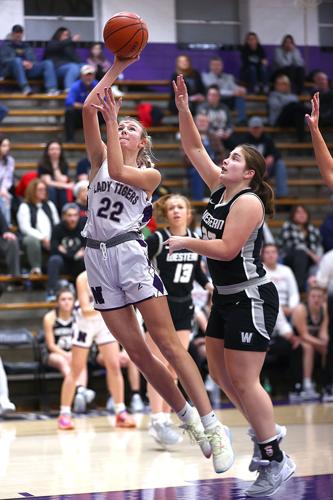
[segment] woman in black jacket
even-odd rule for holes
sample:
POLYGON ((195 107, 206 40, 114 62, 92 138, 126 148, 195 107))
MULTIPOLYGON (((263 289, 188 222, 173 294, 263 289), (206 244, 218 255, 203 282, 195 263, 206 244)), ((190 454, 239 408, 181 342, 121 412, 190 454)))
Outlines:
POLYGON ((76 34, 72 36, 69 30, 65 27, 59 27, 53 35, 45 51, 44 59, 49 59, 53 61, 58 79, 62 80, 65 92, 68 92, 71 86, 80 76, 80 69, 83 64, 80 59, 75 47, 75 42, 80 41, 80 35, 76 34))
POLYGON ((257 34, 253 32, 248 32, 245 38, 244 43, 240 50, 241 58, 241 77, 250 92, 259 93, 260 91, 267 93, 269 89, 268 84, 269 80, 268 67, 268 62, 265 51, 259 40, 257 34))

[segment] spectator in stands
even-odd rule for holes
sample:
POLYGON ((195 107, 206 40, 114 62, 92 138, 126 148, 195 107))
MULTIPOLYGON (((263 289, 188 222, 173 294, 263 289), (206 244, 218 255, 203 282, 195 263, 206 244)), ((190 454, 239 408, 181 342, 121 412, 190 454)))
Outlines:
POLYGON ((11 145, 10 141, 8 137, 0 137, 0 210, 4 215, 8 225, 10 225, 11 221, 11 202, 12 196, 10 190, 13 184, 14 180, 15 161, 13 157, 9 154, 11 145))
POLYGON ((14 276, 20 276, 20 252, 19 243, 17 238, 15 234, 9 230, 7 222, 2 212, 0 210, 0 256, 5 258, 7 269, 7 273, 14 276))
MULTIPOLYGON (((55 308, 44 315, 43 322, 43 328, 45 339, 45 345, 42 346, 42 361, 44 365, 52 367, 59 371, 65 377, 69 374, 72 362, 72 340, 74 335, 76 322, 74 312, 74 307, 75 295, 71 289, 64 287, 59 290, 56 296, 55 308)), ((86 403, 91 402, 95 395, 94 391, 87 389, 87 370, 85 366, 80 373, 76 383, 77 391, 77 395, 74 401, 74 409, 83 412, 86 406, 86 403)))
MULTIPOLYGON (((199 132, 203 144, 208 154, 213 160, 218 162, 222 157, 224 152, 221 140, 209 131, 209 119, 207 115, 200 113, 195 116, 195 123, 199 132)), ((190 185, 191 198, 194 200, 202 200, 204 197, 209 195, 209 193, 206 189, 206 186, 197 172, 197 171, 191 164, 186 155, 184 155, 184 162, 188 170, 190 185)))
POLYGON ((315 399, 319 398, 319 394, 315 390, 314 384, 312 379, 314 370, 315 356, 316 352, 320 354, 320 371, 322 371, 325 365, 325 360, 329 338, 328 333, 328 317, 326 299, 326 295, 323 289, 316 287, 311 287, 307 294, 307 300, 305 304, 301 303, 293 310, 292 321, 295 332, 300 336, 303 350, 303 388, 302 397, 305 399, 315 399))
POLYGON ((98 83, 95 77, 95 70, 93 66, 83 65, 80 71, 80 79, 74 82, 71 86, 65 102, 66 107, 65 118, 65 136, 67 142, 74 142, 75 129, 82 129, 83 125, 82 118, 82 110, 84 101, 90 92, 98 83))
POLYGON ((264 132, 264 127, 263 120, 257 116, 250 117, 248 124, 249 128, 248 132, 243 139, 243 142, 253 146, 264 156, 266 164, 266 174, 268 178, 275 177, 276 183, 276 194, 277 198, 288 196, 287 171, 285 163, 276 147, 273 139, 271 136, 264 132))
POLYGON ((98 81, 102 78, 111 65, 110 61, 106 58, 103 52, 102 43, 94 43, 90 48, 88 56, 86 62, 86 64, 93 67, 95 71, 95 76, 98 81))
POLYGON ((38 165, 38 175, 46 184, 48 188, 48 197, 56 206, 60 214, 62 209, 62 208, 67 202, 72 200, 72 194, 73 184, 68 175, 69 166, 65 156, 63 147, 60 141, 52 140, 46 144, 43 153, 43 155, 38 165))
POLYGON ((217 141, 221 141, 224 147, 230 151, 235 147, 235 144, 231 137, 233 133, 233 128, 231 116, 229 108, 224 104, 220 102, 220 95, 218 85, 212 85, 207 90, 207 94, 206 101, 200 104, 197 109, 197 113, 207 115, 209 120, 209 133, 215 137, 217 141))
POLYGON ((293 311, 300 302, 300 297, 296 280, 293 271, 287 266, 279 263, 278 247, 274 244, 265 244, 262 251, 262 260, 265 268, 270 278, 277 288, 280 306, 284 315, 288 318, 290 318, 293 311))
POLYGON ((313 274, 315 269, 318 264, 323 253, 320 234, 319 230, 310 223, 310 214, 306 207, 300 204, 293 207, 290 213, 289 220, 284 223, 281 229, 279 238, 280 242, 281 254, 284 260, 284 263, 292 269, 295 275, 298 286, 300 292, 304 292, 306 288, 306 284, 309 274, 313 274))
POLYGON ((89 178, 89 174, 91 167, 90 160, 86 157, 85 157, 78 161, 76 168, 76 175, 77 181, 86 180, 89 178))
POLYGON ((0 105, 0 122, 6 117, 9 111, 9 109, 5 106, 1 104, 0 105))
POLYGON ((277 75, 283 74, 289 77, 293 91, 297 94, 301 94, 304 87, 305 73, 304 60, 299 49, 298 49, 292 36, 289 34, 284 36, 280 46, 276 47, 273 62, 275 72, 273 78, 275 79, 277 75))
POLYGON ((209 62, 209 73, 202 73, 202 80, 206 89, 212 85, 217 85, 220 91, 221 101, 231 109, 235 109, 237 114, 236 124, 242 124, 246 123, 246 104, 245 102, 246 88, 236 84, 235 77, 231 74, 224 72, 224 63, 220 57, 212 57, 209 62))
POLYGON ((319 126, 329 126, 333 125, 333 89, 330 81, 327 74, 321 71, 318 71, 313 74, 312 78, 313 82, 313 87, 311 90, 312 95, 317 92, 319 92, 320 99, 322 107, 321 112, 319 118, 319 126))
POLYGON ((268 94, 268 102, 269 122, 271 126, 276 126, 287 127, 294 126, 296 129, 297 138, 299 142, 303 142, 305 137, 305 114, 308 112, 309 108, 306 104, 300 102, 298 96, 291 91, 290 81, 287 75, 280 75, 275 78, 273 90, 268 94))
POLYGON ((205 101, 205 88, 199 72, 193 68, 191 59, 188 55, 182 54, 176 58, 175 66, 175 70, 171 77, 171 87, 169 105, 169 110, 176 115, 177 111, 174 100, 174 92, 172 84, 176 79, 179 74, 183 75, 188 90, 189 100, 189 104, 192 114, 196 114, 197 105, 205 101))
POLYGON ((23 237, 22 243, 25 250, 30 268, 31 274, 41 274, 44 261, 48 258, 50 250, 50 244, 52 229, 59 221, 58 212, 53 202, 48 200, 47 191, 47 186, 44 181, 37 179, 33 179, 28 185, 25 192, 25 202, 21 203, 18 210, 17 215, 18 228, 23 237))
POLYGON ((78 79, 80 74, 80 69, 83 64, 78 53, 77 54, 75 43, 80 40, 80 35, 76 34, 72 36, 69 30, 65 27, 59 27, 55 32, 49 42, 44 55, 44 59, 49 59, 53 62, 58 79, 62 82, 65 92, 68 92, 74 81, 78 79))
POLYGON ((78 181, 75 185, 74 184, 73 193, 75 197, 75 202, 78 206, 80 210, 80 218, 82 222, 83 226, 85 224, 87 217, 88 209, 87 205, 88 197, 88 189, 89 183, 88 178, 84 180, 78 181))
POLYGON ((51 240, 51 254, 47 266, 48 281, 47 286, 47 301, 54 300, 56 290, 58 286, 58 280, 61 273, 67 274, 74 280, 84 269, 84 239, 81 233, 83 226, 80 220, 80 211, 78 206, 74 203, 67 203, 62 210, 62 221, 53 228, 51 240))
POLYGON ((22 26, 17 24, 12 27, 11 36, 10 40, 6 40, 0 49, 0 61, 3 66, 3 74, 6 78, 11 77, 15 78, 24 95, 28 95, 33 92, 29 84, 28 79, 43 77, 44 85, 46 91, 50 96, 58 93, 57 79, 53 62, 46 57, 44 61, 37 61, 33 50, 28 42, 23 41, 23 37, 24 31, 22 26))
POLYGON ((0 358, 0 416, 11 412, 15 412, 16 408, 14 404, 9 400, 9 395, 7 379, 6 373, 4 369, 1 357, 0 358))
POLYGON ((241 68, 240 73, 242 81, 246 84, 248 91, 257 94, 261 92, 267 94, 269 90, 269 78, 268 61, 265 50, 259 40, 258 35, 254 32, 248 32, 245 37, 244 43, 241 47, 240 53, 241 57, 241 68))

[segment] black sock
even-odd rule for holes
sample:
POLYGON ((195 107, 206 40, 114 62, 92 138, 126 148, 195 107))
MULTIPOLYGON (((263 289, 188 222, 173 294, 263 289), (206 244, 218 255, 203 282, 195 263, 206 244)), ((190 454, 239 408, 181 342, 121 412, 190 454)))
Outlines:
POLYGON ((276 438, 266 443, 258 443, 262 455, 262 459, 265 460, 273 461, 274 460, 280 462, 283 460, 283 454, 279 447, 279 445, 277 440, 276 438))
POLYGON ((132 392, 132 397, 137 394, 139 394, 139 390, 134 390, 130 391, 132 392))

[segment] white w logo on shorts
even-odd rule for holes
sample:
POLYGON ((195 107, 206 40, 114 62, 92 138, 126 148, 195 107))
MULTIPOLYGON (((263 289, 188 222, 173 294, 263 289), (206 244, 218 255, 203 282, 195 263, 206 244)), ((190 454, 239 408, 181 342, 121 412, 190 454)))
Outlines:
POLYGON ((253 333, 249 332, 242 332, 244 331, 240 332, 241 333, 242 343, 250 343, 253 335, 253 333))

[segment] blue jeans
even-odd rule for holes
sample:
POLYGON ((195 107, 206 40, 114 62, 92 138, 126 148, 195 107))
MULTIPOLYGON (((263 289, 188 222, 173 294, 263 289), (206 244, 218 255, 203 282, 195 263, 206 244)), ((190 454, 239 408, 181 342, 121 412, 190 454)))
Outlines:
POLYGON ((19 86, 23 89, 29 85, 27 78, 31 79, 36 78, 43 77, 45 87, 47 91, 54 90, 58 88, 56 75, 53 63, 51 60, 46 60, 39 62, 33 63, 33 67, 29 70, 25 70, 23 66, 23 60, 18 57, 10 61, 9 68, 9 74, 15 78, 19 86))
POLYGON ((83 65, 84 64, 78 63, 69 63, 62 65, 57 68, 56 72, 58 79, 62 80, 63 82, 63 86, 65 90, 69 90, 72 85, 80 76, 80 70, 83 65))
POLYGON ((277 198, 288 196, 287 172, 286 166, 284 160, 280 158, 274 162, 268 171, 268 177, 275 177, 276 185, 276 194, 277 198))
POLYGON ((244 73, 245 73, 246 80, 248 83, 251 91, 255 90, 256 86, 260 85, 267 86, 269 82, 269 74, 267 66, 263 65, 258 65, 260 66, 250 64, 246 69, 244 73))
POLYGON ((3 120, 8 113, 8 111, 9 111, 7 107, 1 104, 0 105, 0 123, 3 120))
POLYGON ((223 103, 229 107, 231 109, 235 109, 237 114, 237 116, 236 123, 243 122, 247 122, 246 109, 246 102, 244 97, 240 96, 232 96, 228 97, 222 96, 221 101, 223 103))
POLYGON ((62 207, 68 202, 66 189, 58 188, 57 188, 53 186, 49 186, 48 189, 48 199, 52 201, 55 205, 59 213, 60 215, 61 213, 62 207))

